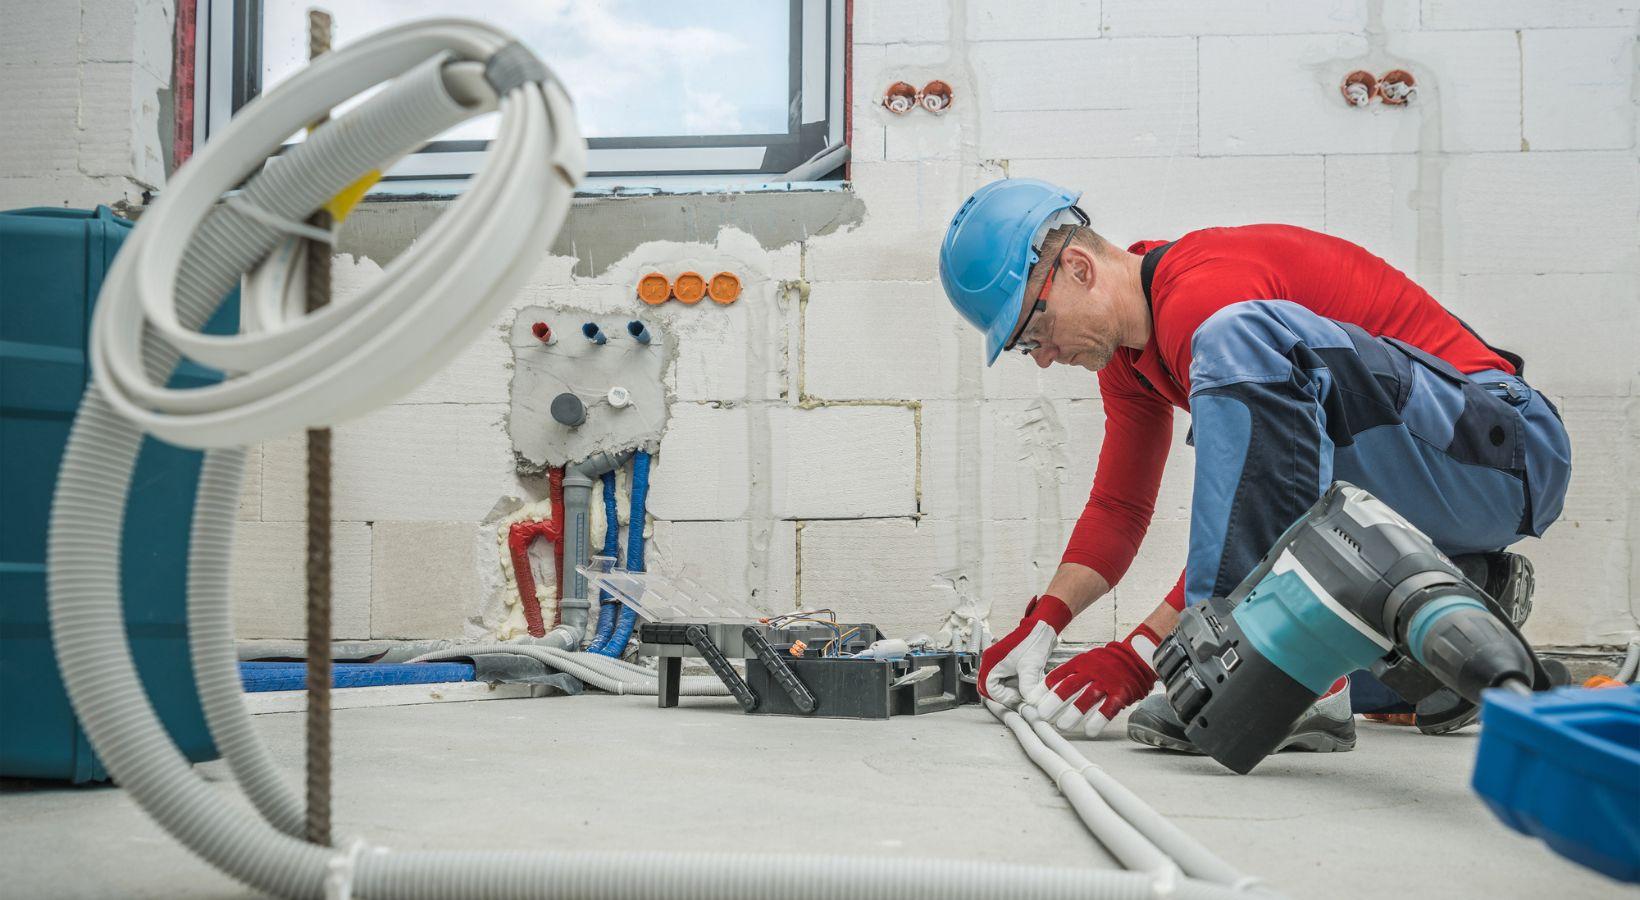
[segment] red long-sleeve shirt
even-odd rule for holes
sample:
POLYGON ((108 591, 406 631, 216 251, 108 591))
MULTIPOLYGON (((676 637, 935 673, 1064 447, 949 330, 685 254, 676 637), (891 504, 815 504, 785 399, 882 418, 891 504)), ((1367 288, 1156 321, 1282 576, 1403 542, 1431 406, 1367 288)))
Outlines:
MULTIPOLYGON (((1324 317, 1358 325, 1372 334, 1392 336, 1444 359, 1466 374, 1493 368, 1513 373, 1514 369, 1406 275, 1354 243, 1298 227, 1272 224, 1198 230, 1180 237, 1157 264, 1151 284, 1152 335, 1143 350, 1120 348, 1098 376, 1105 417, 1105 432, 1090 497, 1068 543, 1063 560, 1091 567, 1114 586, 1127 571, 1149 526, 1172 437, 1173 407, 1189 411, 1189 378, 1192 337, 1203 322, 1221 308, 1241 301, 1265 299, 1293 301, 1324 317)), ((1166 598, 1174 607, 1183 607, 1182 578, 1166 598)), ((1141 241, 1128 249, 1142 256, 1164 241, 1141 241)))

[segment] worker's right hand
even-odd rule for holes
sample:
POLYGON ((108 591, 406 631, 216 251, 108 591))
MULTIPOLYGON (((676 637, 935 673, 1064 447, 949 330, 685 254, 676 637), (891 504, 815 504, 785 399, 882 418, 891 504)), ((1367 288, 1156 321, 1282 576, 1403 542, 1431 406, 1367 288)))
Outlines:
POLYGON ((1033 703, 1048 691, 1044 682, 1047 662, 1060 634, 1073 617, 1071 610, 1058 597, 1044 595, 1032 600, 1018 626, 1009 634, 982 653, 977 685, 981 694, 1011 708, 1017 707, 1021 701, 1033 703))

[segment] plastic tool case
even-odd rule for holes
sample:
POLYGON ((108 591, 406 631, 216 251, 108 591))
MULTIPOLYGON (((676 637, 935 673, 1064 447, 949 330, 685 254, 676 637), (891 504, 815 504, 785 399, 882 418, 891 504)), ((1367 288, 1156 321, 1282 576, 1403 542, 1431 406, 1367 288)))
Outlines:
POLYGON ((915 651, 890 659, 855 656, 882 636, 874 625, 862 623, 827 624, 811 620, 771 625, 755 610, 719 599, 698 585, 682 586, 653 574, 616 569, 608 557, 596 557, 591 565, 579 568, 592 586, 633 607, 646 620, 639 629, 642 654, 659 658, 660 707, 676 706, 683 658, 702 657, 747 713, 879 719, 941 711, 978 700, 974 677, 978 662, 975 654, 949 651, 915 651), (744 677, 731 665, 731 658, 744 661, 744 677), (795 656, 791 648, 803 644, 795 656))
MULTIPOLYGON (((77 723, 62 686, 49 631, 45 572, 47 527, 58 468, 71 424, 90 375, 86 350, 93 306, 116 253, 132 226, 103 206, 95 210, 27 209, 0 213, 0 711, 0 775, 81 782, 107 779, 77 723)), ((122 588, 132 650, 151 700, 174 740, 195 761, 214 758, 216 753, 198 705, 186 639, 185 596, 187 546, 201 454, 146 439, 132 482, 130 511, 123 525, 122 588)), ((217 374, 184 362, 172 383, 201 384, 216 380, 217 374)), ((229 302, 208 330, 226 334, 237 327, 237 303, 229 302)), ((112 550, 117 522, 110 520, 108 539, 112 550)))

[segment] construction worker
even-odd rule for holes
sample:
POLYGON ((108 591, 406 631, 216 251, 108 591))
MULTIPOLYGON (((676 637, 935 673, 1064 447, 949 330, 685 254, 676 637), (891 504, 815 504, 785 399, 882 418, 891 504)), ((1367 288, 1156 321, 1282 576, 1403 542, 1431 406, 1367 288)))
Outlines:
MULTIPOLYGON (((983 694, 1012 706, 1027 702, 1063 733, 1093 737, 1124 707, 1145 700, 1129 717, 1129 737, 1167 749, 1192 750, 1163 693, 1145 699, 1157 680, 1150 657, 1185 605, 1228 593, 1336 478, 1355 483, 1392 505, 1457 562, 1519 623, 1530 608, 1531 566, 1502 547, 1546 529, 1561 513, 1570 467, 1570 443, 1554 404, 1523 381, 1521 357, 1491 346, 1404 274, 1354 243, 1297 227, 1271 224, 1197 230, 1170 241, 1141 241, 1122 251, 1091 230, 1077 193, 1034 179, 1003 179, 977 190, 956 212, 941 246, 939 269, 945 291, 958 312, 982 333, 988 366, 1005 350, 1019 350, 1042 368, 1057 363, 1095 371, 1106 422, 1091 494, 1053 578, 1015 629, 984 652, 979 675, 983 694), (1117 585, 1136 555, 1151 519, 1172 437, 1174 408, 1189 411, 1195 459, 1188 556, 1179 582, 1143 623, 1122 639, 1094 647, 1045 673, 1050 652, 1069 621, 1117 585)), ((1283 748, 1352 750, 1356 738, 1348 682, 1355 681, 1356 709, 1392 709, 1399 699, 1364 672, 1338 682, 1301 718, 1283 748)), ((1415 723, 1428 733, 1450 731, 1474 721, 1474 707, 1461 701, 1440 715, 1420 715, 1415 723)))

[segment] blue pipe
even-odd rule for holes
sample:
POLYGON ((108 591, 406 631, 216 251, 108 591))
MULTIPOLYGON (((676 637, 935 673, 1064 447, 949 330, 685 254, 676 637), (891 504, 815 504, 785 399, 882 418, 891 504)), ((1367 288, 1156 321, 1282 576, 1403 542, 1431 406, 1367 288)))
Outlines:
MULTIPOLYGON (((650 455, 642 450, 634 452, 627 550, 627 567, 629 571, 639 572, 644 571, 644 543, 643 532, 649 475, 650 455)), ((617 658, 623 654, 636 625, 637 613, 635 609, 623 608, 617 625, 608 643, 600 652, 617 658)))
POLYGON ((639 343, 647 345, 651 342, 651 335, 644 323, 637 320, 633 320, 628 323, 628 331, 630 335, 636 339, 639 343))
MULTIPOLYGON (((619 529, 616 493, 616 478, 614 470, 602 473, 603 499, 606 517, 606 529, 602 555, 619 558, 619 529)), ((619 604, 613 602, 610 593, 601 590, 598 626, 594 639, 587 648, 587 652, 600 652, 607 644, 615 628, 619 604)))
POLYGON ((606 343, 607 339, 597 324, 592 322, 588 322, 583 325, 582 330, 584 336, 595 344, 602 345, 606 343))

